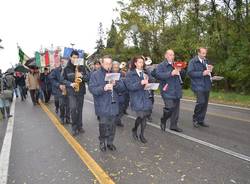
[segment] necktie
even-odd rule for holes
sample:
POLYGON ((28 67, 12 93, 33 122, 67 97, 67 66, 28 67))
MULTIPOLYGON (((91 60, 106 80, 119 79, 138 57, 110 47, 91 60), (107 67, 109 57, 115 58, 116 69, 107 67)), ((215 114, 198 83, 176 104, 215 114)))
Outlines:
POLYGON ((144 79, 143 74, 144 73, 140 72, 140 79, 144 80, 142 79, 144 79))

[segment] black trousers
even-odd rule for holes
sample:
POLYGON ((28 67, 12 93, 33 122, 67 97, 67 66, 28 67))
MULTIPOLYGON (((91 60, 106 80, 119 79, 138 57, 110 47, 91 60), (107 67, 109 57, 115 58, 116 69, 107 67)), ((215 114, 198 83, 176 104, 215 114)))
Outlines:
POLYGON ((21 98, 22 100, 26 99, 26 87, 24 86, 18 85, 19 90, 20 92, 21 98))
POLYGON ((125 97, 124 107, 124 111, 128 111, 127 110, 129 106, 129 104, 130 98, 128 93, 126 93, 124 99, 125 97))
POLYGON ((60 97, 55 95, 54 98, 54 102, 56 110, 57 112, 59 108, 59 101, 60 97))
POLYGON ((28 91, 30 91, 30 93, 31 99, 34 105, 38 103, 38 96, 39 98, 38 94, 38 90, 36 89, 32 89, 28 91))
POLYGON ((67 96, 61 96, 60 98, 59 96, 59 100, 60 114, 60 118, 63 122, 67 121, 65 122, 70 122, 70 112, 69 101, 69 97, 67 96))
POLYGON ((43 90, 45 101, 45 103, 48 103, 50 99, 51 95, 51 91, 49 90, 43 90))
POLYGON ((99 132, 100 134, 99 139, 101 143, 104 143, 106 141, 109 145, 113 144, 114 138, 115 138, 116 126, 115 122, 116 118, 115 116, 108 116, 106 117, 100 116, 99 127, 99 132))
POLYGON ((82 128, 82 112, 83 108, 84 96, 82 95, 70 95, 69 98, 69 103, 71 115, 72 123, 72 130, 76 130, 82 128))
POLYGON ((121 119, 124 114, 125 108, 125 107, 124 103, 120 103, 119 101, 119 112, 117 116, 116 115, 116 120, 114 121, 118 124, 121 123, 121 119))
POLYGON ((194 110, 193 121, 196 121, 200 123, 204 122, 205 117, 207 110, 209 98, 209 91, 197 91, 199 92, 195 92, 196 98, 197 98, 196 105, 194 110))
POLYGON ((165 108, 164 106, 163 111, 163 115, 162 119, 166 124, 166 122, 170 117, 170 127, 168 128, 172 129, 177 128, 177 125, 179 117, 180 103, 180 99, 164 99, 165 108))

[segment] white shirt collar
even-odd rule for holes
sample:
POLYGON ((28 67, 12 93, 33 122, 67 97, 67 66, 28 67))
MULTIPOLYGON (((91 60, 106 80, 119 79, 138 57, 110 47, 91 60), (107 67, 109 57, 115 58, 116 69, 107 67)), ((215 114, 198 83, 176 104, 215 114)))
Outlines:
POLYGON ((199 61, 202 63, 203 63, 204 58, 203 60, 198 56, 199 61))
POLYGON ((143 70, 136 69, 136 71, 139 77, 140 77, 140 73, 141 71, 143 74, 143 70))

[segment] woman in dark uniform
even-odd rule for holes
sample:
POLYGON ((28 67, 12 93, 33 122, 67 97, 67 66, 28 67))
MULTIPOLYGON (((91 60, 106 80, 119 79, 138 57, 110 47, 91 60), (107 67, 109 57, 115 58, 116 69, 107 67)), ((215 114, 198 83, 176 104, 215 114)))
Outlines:
POLYGON ((145 137, 144 136, 144 131, 146 127, 146 120, 149 114, 150 114, 153 107, 152 104, 152 100, 150 99, 150 95, 149 91, 144 89, 147 84, 149 83, 149 79, 148 75, 144 72, 145 63, 144 62, 144 57, 142 56, 137 56, 133 58, 131 65, 131 69, 127 74, 125 82, 127 87, 129 91, 130 99, 131 109, 136 112, 137 117, 135 121, 135 125, 133 129, 132 128, 132 133, 133 137, 137 140, 138 139, 137 130, 140 125, 141 129, 140 133, 139 138, 142 143, 146 143, 147 141, 145 137))

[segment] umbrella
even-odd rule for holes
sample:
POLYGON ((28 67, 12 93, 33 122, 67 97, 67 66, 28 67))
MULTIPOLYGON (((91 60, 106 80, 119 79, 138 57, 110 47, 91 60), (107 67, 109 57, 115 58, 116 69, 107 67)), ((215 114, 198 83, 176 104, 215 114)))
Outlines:
POLYGON ((17 72, 25 73, 29 72, 29 69, 23 65, 19 64, 14 70, 17 72))

